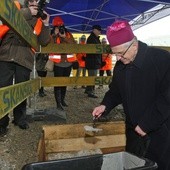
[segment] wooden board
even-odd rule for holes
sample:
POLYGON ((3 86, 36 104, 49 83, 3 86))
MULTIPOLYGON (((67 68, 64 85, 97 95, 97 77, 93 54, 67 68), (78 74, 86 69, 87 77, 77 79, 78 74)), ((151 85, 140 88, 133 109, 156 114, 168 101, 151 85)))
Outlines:
POLYGON ((38 78, 36 79, 31 80, 16 84, 1 88, 0 89, 0 118, 4 117, 7 114, 11 111, 19 104, 34 93, 40 88, 40 79, 38 78))
POLYGON ((43 136, 40 141, 39 144, 38 151, 38 155, 39 161, 44 161, 48 160, 51 154, 55 157, 55 154, 62 153, 66 153, 86 151, 91 150, 91 151, 99 149, 100 150, 104 153, 110 153, 123 151, 125 147, 125 141, 126 143, 125 134, 125 125, 123 121, 116 121, 114 122, 98 123, 97 122, 96 127, 104 130, 101 131, 96 133, 91 132, 91 133, 85 131, 84 126, 88 126, 86 125, 92 126, 92 123, 76 124, 54 125, 43 126, 43 136))
MULTIPOLYGON (((109 45, 93 44, 87 44, 83 45, 79 44, 55 44, 51 43, 46 46, 41 48, 41 53, 66 53, 64 54, 71 53, 78 53, 95 54, 112 53, 111 49, 109 45)), ((169 50, 170 52, 170 47, 168 46, 154 46, 160 48, 167 50, 169 50)))
POLYGON ((121 135, 116 135, 98 136, 91 137, 77 138, 66 139, 50 140, 46 140, 45 143, 46 149, 46 153, 52 153, 74 151, 87 150, 91 150, 107 148, 113 148, 125 146, 125 135, 123 134, 121 135))
MULTIPOLYGON (((47 126, 43 126, 44 136, 44 140, 66 139, 73 138, 83 137, 87 136, 87 132, 85 131, 84 126, 88 125, 91 126, 93 125, 90 123, 85 123, 83 124, 79 124, 57 125, 47 126)), ((114 121, 116 122, 98 123, 96 124, 96 128, 100 128, 103 129, 103 130, 95 134, 97 136, 104 135, 108 135, 115 134, 113 135, 121 134, 125 134, 125 126, 124 121, 114 121)))
POLYGON ((45 87, 64 86, 68 86, 83 85, 106 85, 110 84, 112 80, 112 76, 92 76, 90 77, 45 77, 41 78, 41 85, 45 87))

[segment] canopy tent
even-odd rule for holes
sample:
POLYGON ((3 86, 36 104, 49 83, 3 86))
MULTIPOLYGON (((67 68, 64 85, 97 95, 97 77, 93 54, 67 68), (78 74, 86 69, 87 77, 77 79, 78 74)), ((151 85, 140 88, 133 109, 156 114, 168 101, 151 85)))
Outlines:
POLYGON ((61 1, 54 0, 50 0, 50 3, 46 5, 46 11, 50 14, 51 18, 50 23, 52 23, 52 19, 56 16, 60 16, 64 21, 65 25, 71 32, 82 33, 87 33, 91 32, 92 25, 97 25, 95 24, 101 25, 104 34, 107 27, 115 20, 121 19, 125 19, 129 21, 133 28, 136 29, 144 25, 166 16, 170 15, 170 0, 113 0, 59 0, 61 1))

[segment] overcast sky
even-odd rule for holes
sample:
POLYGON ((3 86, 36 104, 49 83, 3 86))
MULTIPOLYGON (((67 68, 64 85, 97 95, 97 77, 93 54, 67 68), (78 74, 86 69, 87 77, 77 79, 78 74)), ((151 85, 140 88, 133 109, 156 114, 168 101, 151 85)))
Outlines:
POLYGON ((168 16, 152 23, 140 28, 135 31, 134 32, 138 39, 154 45, 166 45, 170 46, 170 16, 168 16))

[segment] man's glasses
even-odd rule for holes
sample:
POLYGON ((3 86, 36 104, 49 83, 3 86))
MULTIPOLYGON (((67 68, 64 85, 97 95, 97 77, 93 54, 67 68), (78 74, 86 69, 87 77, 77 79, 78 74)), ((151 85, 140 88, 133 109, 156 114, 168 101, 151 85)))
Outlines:
POLYGON ((124 56, 130 48, 134 42, 134 40, 125 51, 122 55, 123 58, 124 56))
POLYGON ((125 55, 133 44, 135 42, 133 41, 123 53, 112 53, 116 56, 120 56, 119 57, 127 59, 124 57, 125 55))

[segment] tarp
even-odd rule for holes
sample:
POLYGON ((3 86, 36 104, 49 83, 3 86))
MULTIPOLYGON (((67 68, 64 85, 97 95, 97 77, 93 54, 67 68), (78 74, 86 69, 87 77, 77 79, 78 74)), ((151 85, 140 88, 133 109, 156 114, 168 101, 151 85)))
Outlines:
POLYGON ((104 34, 105 33, 107 26, 111 25, 114 20, 124 19, 128 20, 133 27, 135 29, 144 25, 150 22, 152 22, 160 18, 170 15, 170 0, 51 0, 49 4, 46 5, 46 10, 51 16, 50 23, 52 23, 52 19, 56 16, 61 16, 65 23, 65 25, 71 32, 86 33, 91 32, 92 25, 97 25, 95 24, 101 25, 102 29, 104 34))

